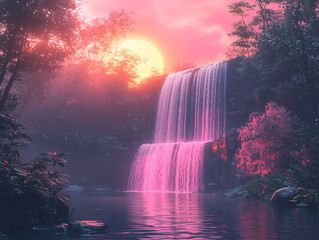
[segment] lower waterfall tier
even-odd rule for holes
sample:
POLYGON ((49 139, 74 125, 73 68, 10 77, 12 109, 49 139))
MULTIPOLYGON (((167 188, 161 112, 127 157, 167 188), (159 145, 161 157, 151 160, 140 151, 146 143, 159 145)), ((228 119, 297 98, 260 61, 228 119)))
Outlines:
POLYGON ((203 180, 203 167, 205 151, 205 146, 210 142, 180 142, 177 143, 143 144, 138 150, 130 174, 128 185, 128 191, 163 192, 198 192, 202 191, 204 187, 203 180))

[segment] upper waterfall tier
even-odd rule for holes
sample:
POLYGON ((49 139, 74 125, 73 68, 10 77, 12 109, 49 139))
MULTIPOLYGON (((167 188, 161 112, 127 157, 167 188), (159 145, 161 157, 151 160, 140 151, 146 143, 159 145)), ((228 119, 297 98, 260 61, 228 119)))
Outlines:
POLYGON ((217 138, 221 135, 225 134, 226 76, 226 68, 227 64, 224 62, 209 65, 169 75, 166 80, 162 89, 160 96, 157 114, 154 143, 166 142, 204 141, 209 141, 217 138))

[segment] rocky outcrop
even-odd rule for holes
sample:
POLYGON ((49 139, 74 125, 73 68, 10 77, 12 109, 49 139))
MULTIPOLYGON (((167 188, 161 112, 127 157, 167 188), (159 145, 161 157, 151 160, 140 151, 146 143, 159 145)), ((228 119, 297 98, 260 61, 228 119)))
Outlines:
MULTIPOLYGON (((109 229, 108 225, 100 221, 95 220, 92 220, 88 221, 76 221, 69 223, 64 223, 59 225, 53 226, 39 227, 35 227, 33 228, 33 232, 37 233, 46 234, 56 234, 67 233, 72 235, 89 234, 94 234, 107 233, 109 229)), ((0 240, 2 240, 1 235, 0 236, 0 240)))
POLYGON ((276 191, 275 191, 270 200, 270 203, 274 205, 280 205, 291 206, 292 204, 291 200, 293 200, 296 191, 296 187, 292 186, 287 187, 281 188, 276 191))
POLYGON ((7 235, 5 234, 0 233, 0 240, 8 240, 9 239, 7 235))
POLYGON ((227 190, 224 194, 225 196, 237 198, 236 197, 242 198, 245 193, 246 192, 245 187, 244 187, 240 185, 238 186, 237 186, 231 189, 227 190))
POLYGON ((316 208, 318 207, 319 199, 319 193, 312 189, 306 189, 301 187, 297 188, 293 186, 289 186, 291 187, 287 187, 279 189, 273 194, 270 200, 270 203, 276 205, 288 206, 292 207, 303 208, 316 208))
POLYGON ((109 228, 108 229, 108 225, 100 221, 94 221, 96 220, 91 221, 76 221, 68 224, 67 232, 72 232, 88 234, 107 233, 109 228))

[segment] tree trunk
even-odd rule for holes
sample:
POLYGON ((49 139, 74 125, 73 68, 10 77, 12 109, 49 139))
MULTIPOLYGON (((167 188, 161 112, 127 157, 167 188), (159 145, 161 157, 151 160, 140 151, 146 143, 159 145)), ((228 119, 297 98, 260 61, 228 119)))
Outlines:
POLYGON ((7 71, 7 67, 9 62, 7 59, 7 56, 3 63, 1 67, 0 78, 0 87, 3 81, 7 71))
POLYGON ((9 97, 9 95, 11 88, 13 84, 16 79, 18 72, 18 67, 16 67, 13 72, 9 81, 4 91, 2 98, 0 102, 0 112, 3 112, 5 108, 5 105, 9 97))

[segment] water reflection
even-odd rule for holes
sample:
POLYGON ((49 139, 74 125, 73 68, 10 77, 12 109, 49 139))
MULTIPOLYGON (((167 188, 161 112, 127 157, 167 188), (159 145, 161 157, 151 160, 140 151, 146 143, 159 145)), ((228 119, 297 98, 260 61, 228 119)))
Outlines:
MULTIPOLYGON (((142 230, 147 233, 151 228, 148 238, 155 234, 164 239, 207 239, 207 235, 205 236, 205 232, 203 228, 205 225, 204 221, 203 202, 200 194, 184 194, 162 193, 130 193, 129 198, 129 207, 130 221, 132 221, 132 225, 135 226, 135 230, 142 230)), ((217 227, 211 226, 210 229, 210 238, 216 239, 223 237, 214 230, 217 227)))
POLYGON ((298 239, 294 237, 309 239, 318 239, 318 218, 317 214, 309 215, 308 210, 288 209, 282 209, 278 210, 260 201, 248 201, 236 200, 223 197, 213 197, 212 195, 196 194, 151 193, 128 193, 128 219, 133 232, 138 232, 142 235, 137 239, 144 239, 148 238, 155 239, 241 239, 245 240, 258 239, 298 239), (308 226, 308 231, 304 231, 304 226, 308 226))
POLYGON ((273 231, 274 223, 274 218, 272 209, 266 205, 262 205, 258 202, 253 201, 248 204, 242 203, 238 204, 238 213, 236 214, 238 218, 238 231, 243 239, 280 239, 276 231, 273 231), (256 211, 256 209, 262 209, 262 211, 256 211))
MULTIPOLYGON (((87 240, 150 239, 229 239, 250 240, 261 239, 292 239, 319 240, 319 216, 316 211, 304 209, 275 209, 260 201, 246 201, 208 194, 184 194, 162 193, 125 193, 80 192, 71 194, 75 210, 74 219, 79 220, 100 220, 110 225, 110 234, 84 235, 79 239, 87 240)), ((65 234, 57 236, 34 236, 30 237, 22 236, 15 236, 10 240, 24 240, 28 239, 37 240, 69 240, 65 234)))

